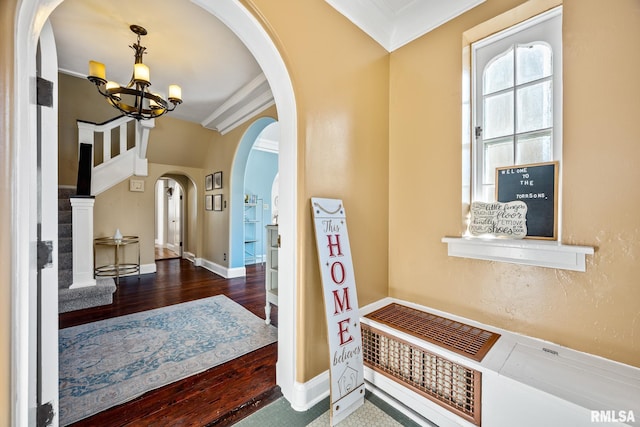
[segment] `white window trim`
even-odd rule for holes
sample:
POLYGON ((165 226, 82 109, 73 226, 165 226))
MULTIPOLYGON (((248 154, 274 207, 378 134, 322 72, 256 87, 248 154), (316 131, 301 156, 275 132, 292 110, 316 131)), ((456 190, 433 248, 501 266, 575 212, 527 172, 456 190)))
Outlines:
POLYGON ((442 242, 447 244, 449 256, 536 266, 586 272, 586 255, 592 255, 594 251, 593 247, 572 245, 564 245, 554 241, 502 239, 490 239, 459 237, 443 237, 442 242))
MULTIPOLYGON (((594 254, 594 248, 589 246, 567 245, 561 243, 562 224, 560 220, 562 209, 561 205, 562 181, 560 177, 559 188, 560 205, 558 212, 558 241, 547 241, 527 239, 517 240, 500 238, 490 239, 471 237, 443 237, 442 242, 447 244, 449 256, 509 263, 586 272, 586 255, 594 254)), ((466 232, 467 214, 471 199, 471 105, 470 101, 471 91, 471 43, 496 32, 496 25, 505 28, 523 21, 522 16, 531 17, 557 6, 559 2, 552 0, 539 2, 539 6, 545 9, 531 10, 531 1, 498 17, 492 22, 486 22, 464 33, 463 63, 465 68, 463 73, 462 156, 462 191, 463 217, 461 222, 466 232), (509 25, 504 24, 511 19, 509 25)))
MULTIPOLYGON (((562 54, 561 36, 554 27, 550 27, 550 22, 555 19, 561 19, 562 7, 560 6, 532 17, 521 23, 509 27, 495 34, 473 43, 471 50, 471 95, 477 99, 476 105, 470 100, 472 128, 481 125, 482 119, 477 115, 478 109, 478 104, 482 104, 482 83, 477 78, 483 74, 484 69, 478 69, 476 51, 488 47, 497 55, 513 43, 513 37, 525 31, 529 31, 529 36, 537 37, 552 48, 553 54, 552 84, 553 90, 552 158, 544 161, 559 161, 562 167, 562 78, 563 59, 562 54)), ((473 134, 471 145, 472 153, 472 180, 471 184, 472 200, 487 202, 492 200, 481 200, 482 191, 478 187, 483 182, 484 170, 484 153, 483 149, 484 139, 482 144, 477 144, 477 140, 473 134)), ((560 167, 558 189, 558 239, 561 239, 562 195, 562 171, 560 167)), ((517 87, 514 75, 514 91, 517 87)), ((514 134, 514 146, 516 141, 514 134)), ((514 133, 516 132, 514 123, 514 133)))

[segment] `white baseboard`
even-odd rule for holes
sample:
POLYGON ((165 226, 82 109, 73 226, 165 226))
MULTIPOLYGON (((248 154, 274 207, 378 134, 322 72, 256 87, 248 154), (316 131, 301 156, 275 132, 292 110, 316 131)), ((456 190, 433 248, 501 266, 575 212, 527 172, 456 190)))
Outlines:
POLYGON ((244 267, 232 268, 225 267, 208 260, 200 258, 198 258, 199 262, 195 262, 194 265, 199 265, 206 269, 227 279, 231 278, 244 277, 246 276, 246 270, 244 267))
POLYGON ((330 384, 329 371, 327 370, 305 383, 294 382, 293 395, 290 402, 292 408, 297 411, 306 411, 325 398, 330 395, 330 384))
POLYGON ((195 265, 199 265, 197 264, 196 263, 196 255, 190 252, 184 251, 183 254, 183 258, 195 264, 195 265))
POLYGON ((149 274, 154 273, 157 271, 155 262, 150 264, 146 264, 140 265, 140 274, 149 274))

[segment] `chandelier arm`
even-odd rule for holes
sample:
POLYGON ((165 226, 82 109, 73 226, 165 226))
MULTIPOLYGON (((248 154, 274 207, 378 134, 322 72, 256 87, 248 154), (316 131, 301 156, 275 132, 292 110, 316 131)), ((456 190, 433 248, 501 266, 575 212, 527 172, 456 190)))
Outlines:
POLYGON ((148 67, 144 65, 142 60, 147 48, 141 45, 141 37, 147 34, 146 28, 136 25, 131 25, 129 29, 137 35, 137 41, 131 47, 135 53, 134 72, 127 86, 111 87, 107 90, 107 84, 104 65, 94 61, 90 63, 90 71, 93 75, 88 76, 89 80, 96 85, 97 90, 114 107, 127 116, 132 117, 138 120, 156 118, 174 110, 182 102, 180 86, 170 86, 169 98, 165 99, 148 91, 150 84, 148 67), (123 94, 133 98, 133 105, 123 102, 123 94))

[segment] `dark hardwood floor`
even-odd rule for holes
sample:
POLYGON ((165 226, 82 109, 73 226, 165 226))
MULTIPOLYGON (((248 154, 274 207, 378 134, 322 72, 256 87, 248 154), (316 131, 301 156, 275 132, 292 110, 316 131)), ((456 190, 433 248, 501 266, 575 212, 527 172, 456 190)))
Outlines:
MULTIPOLYGON (((73 427, 98 426, 228 426, 281 396, 275 381, 275 365, 277 357, 277 342, 268 346, 199 374, 149 392, 138 398, 75 423, 73 427)), ((264 264, 248 265, 246 278, 225 279, 185 260, 171 259, 156 262, 157 272, 153 274, 121 278, 119 286, 110 305, 60 314, 58 327, 63 328, 222 294, 227 296, 260 317, 264 319, 265 290, 264 285, 264 264)), ((273 326, 277 326, 277 307, 272 306, 271 317, 273 326)))

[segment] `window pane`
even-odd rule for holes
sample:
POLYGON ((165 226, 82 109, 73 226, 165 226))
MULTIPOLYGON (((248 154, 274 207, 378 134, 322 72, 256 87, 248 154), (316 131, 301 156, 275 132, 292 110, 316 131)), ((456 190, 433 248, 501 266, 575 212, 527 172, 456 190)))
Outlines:
POLYGON ((513 71, 514 67, 513 60, 513 48, 510 48, 508 51, 492 60, 487 66, 484 74, 483 93, 484 95, 512 87, 514 86, 514 82, 513 71))
POLYGON ((496 198, 495 195, 495 186, 496 185, 493 184, 489 185, 483 185, 483 186, 481 190, 481 199, 478 201, 488 202, 486 203, 494 202, 496 198))
POLYGON ((544 162, 552 160, 552 144, 551 131, 549 131, 519 136, 517 139, 516 156, 516 164, 526 164, 544 162))
POLYGON ((516 66, 517 74, 516 83, 518 85, 546 77, 549 77, 552 73, 552 58, 551 49, 548 45, 541 43, 533 43, 535 44, 519 45, 516 50, 516 66))
POLYGON ((546 81, 517 89, 517 133, 527 132, 547 128, 552 126, 552 104, 551 81, 546 81))
POLYGON ((483 137, 487 139, 514 134, 514 116, 513 91, 496 95, 484 97, 484 114, 483 137))
POLYGON ((483 184, 494 184, 495 178, 495 169, 498 167, 512 165, 514 162, 513 151, 513 138, 509 137, 487 143, 484 144, 484 169, 483 184))

